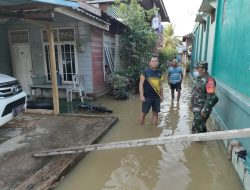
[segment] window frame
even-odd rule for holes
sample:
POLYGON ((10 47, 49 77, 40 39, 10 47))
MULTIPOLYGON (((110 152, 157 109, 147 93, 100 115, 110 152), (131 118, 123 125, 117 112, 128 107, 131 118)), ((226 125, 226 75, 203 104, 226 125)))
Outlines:
MULTIPOLYGON (((62 56, 61 45, 70 44, 70 45, 74 45, 74 50, 75 68, 75 74, 77 74, 79 73, 77 49, 76 41, 77 37, 76 35, 76 31, 75 27, 59 27, 57 28, 51 28, 52 30, 56 30, 57 42, 54 42, 58 49, 58 64, 59 72, 62 76, 62 80, 63 84, 73 84, 73 80, 71 81, 64 81, 63 76, 64 75, 63 68, 62 56), (73 29, 74 31, 74 41, 60 41, 59 34, 59 30, 63 30, 61 29, 73 29)), ((47 65, 46 58, 45 45, 48 45, 49 43, 44 41, 43 35, 43 31, 45 31, 47 30, 43 28, 42 30, 41 28, 41 35, 43 54, 43 59, 45 72, 46 78, 47 83, 51 83, 51 80, 48 79, 47 65)))

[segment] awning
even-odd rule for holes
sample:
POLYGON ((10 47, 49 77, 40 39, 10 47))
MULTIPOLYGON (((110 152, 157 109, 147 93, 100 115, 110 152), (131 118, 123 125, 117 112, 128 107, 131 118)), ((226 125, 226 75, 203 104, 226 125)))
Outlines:
POLYGON ((204 17, 206 15, 201 14, 197 14, 195 20, 195 22, 200 22, 198 23, 205 24, 206 22, 206 21, 204 17))
POLYGON ((72 7, 78 7, 80 3, 69 0, 1 0, 0 2, 0 6, 11 6, 27 4, 36 3, 34 4, 41 3, 43 4, 58 5, 72 7))
POLYGON ((209 14, 215 10, 216 8, 216 0, 203 0, 201 5, 198 11, 201 12, 207 13, 209 14))
POLYGON ((102 18, 102 14, 100 10, 86 3, 82 2, 76 2, 64 0, 7 0, 0 0, 0 18, 2 22, 6 22, 5 18, 17 18, 29 20, 36 20, 49 22, 53 22, 54 16, 54 12, 58 12, 60 13, 82 21, 101 28, 105 30, 109 30, 109 23, 102 18))
POLYGON ((30 1, 27 3, 28 1, 21 1, 18 3, 11 2, 7 3, 3 1, 0 1, 0 16, 4 18, 8 18, 12 17, 17 18, 22 18, 27 19, 52 21, 52 20, 54 17, 53 10, 53 6, 48 4, 36 3, 30 1))
POLYGON ((58 7, 54 9, 56 13, 57 12, 63 14, 76 19, 87 23, 92 25, 103 29, 109 31, 109 26, 110 24, 102 19, 80 8, 72 9, 64 7, 58 7))

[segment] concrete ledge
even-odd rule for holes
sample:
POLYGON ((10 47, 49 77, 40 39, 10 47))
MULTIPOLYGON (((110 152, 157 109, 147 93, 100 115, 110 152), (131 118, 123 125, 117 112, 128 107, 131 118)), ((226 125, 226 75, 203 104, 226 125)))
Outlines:
MULTIPOLYGON (((237 148, 234 147, 232 151, 232 159, 231 161, 243 185, 245 190, 250 190, 250 171, 247 171, 245 166, 245 162, 242 158, 238 158, 236 154, 235 153, 237 148)), ((228 141, 224 141, 224 143, 227 147, 228 144, 228 141)))
POLYGON ((250 115, 250 98, 245 97, 232 89, 221 82, 216 80, 217 82, 218 88, 219 86, 218 90, 226 96, 232 101, 239 106, 249 115, 250 115))
MULTIPOLYGON (((247 171, 245 166, 245 162, 243 159, 239 158, 238 159, 236 153, 235 155, 236 150, 235 146, 232 151, 232 159, 231 161, 242 183, 245 189, 246 190, 250 190, 250 171, 247 171)), ((222 120, 218 114, 214 109, 211 115, 212 124, 214 125, 213 127, 219 130, 227 130, 227 128, 225 124, 222 120)), ((229 142, 228 140, 224 140, 223 142, 225 146, 225 150, 227 146, 228 147, 229 142)), ((249 155, 248 156, 249 158, 249 155)))
POLYGON ((53 110, 43 109, 26 109, 25 113, 30 114, 53 114, 53 110))

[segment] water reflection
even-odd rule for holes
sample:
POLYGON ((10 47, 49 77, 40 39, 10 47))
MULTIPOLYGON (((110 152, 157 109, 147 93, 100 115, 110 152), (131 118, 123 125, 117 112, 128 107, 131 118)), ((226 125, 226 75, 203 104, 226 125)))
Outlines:
POLYGON ((172 99, 171 102, 169 110, 167 116, 168 114, 168 120, 165 122, 169 124, 169 125, 168 129, 171 130, 171 135, 174 135, 176 128, 177 130, 177 125, 180 119, 180 116, 179 109, 180 111, 179 102, 176 102, 176 107, 174 106, 174 102, 172 99))
POLYGON ((186 188, 188 190, 198 189, 207 190, 212 190, 211 183, 213 174, 209 171, 208 160, 205 153, 207 152, 205 144, 203 142, 199 143, 192 143, 192 146, 188 145, 183 151, 186 159, 183 162, 188 170, 190 179, 191 179, 186 188))
POLYGON ((145 184, 143 180, 138 177, 139 169, 140 171, 140 166, 138 158, 132 154, 128 154, 126 157, 121 160, 121 167, 113 171, 111 175, 111 179, 106 183, 104 188, 101 190, 132 190, 130 189, 137 190, 149 190, 149 189, 145 184))
POLYGON ((240 182, 236 173, 235 172, 231 163, 226 160, 226 153, 222 143, 218 141, 214 141, 212 142, 201 142, 191 143, 184 151, 183 149, 186 159, 185 164, 189 171, 189 175, 191 180, 186 189, 187 190, 201 189, 206 190, 211 190, 215 189, 218 190, 244 190, 240 182))

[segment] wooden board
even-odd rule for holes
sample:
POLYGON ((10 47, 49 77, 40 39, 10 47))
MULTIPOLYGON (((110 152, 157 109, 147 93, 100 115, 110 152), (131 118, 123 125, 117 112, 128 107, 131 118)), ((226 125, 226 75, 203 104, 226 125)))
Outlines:
POLYGON ((250 137, 250 128, 245 129, 233 130, 220 131, 204 133, 183 135, 171 136, 163 137, 151 138, 132 140, 116 142, 104 144, 96 144, 84 146, 81 146, 65 148, 50 150, 43 151, 33 155, 35 156, 33 157, 42 157, 58 155, 72 154, 91 151, 113 149, 128 148, 145 146, 160 145, 169 143, 184 142, 209 141, 214 140, 220 140, 238 138, 243 138, 250 137))

